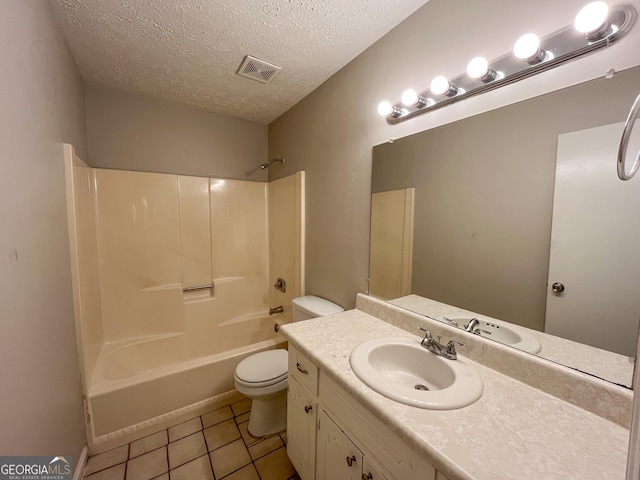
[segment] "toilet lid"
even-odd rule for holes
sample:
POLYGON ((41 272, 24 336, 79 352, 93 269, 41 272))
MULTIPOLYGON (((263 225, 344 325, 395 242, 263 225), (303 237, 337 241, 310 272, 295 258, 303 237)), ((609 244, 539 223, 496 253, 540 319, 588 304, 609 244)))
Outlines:
POLYGON ((261 352, 250 356, 240 362, 236 368, 235 373, 236 378, 245 383, 252 384, 264 384, 267 382, 270 384, 278 382, 287 377, 288 359, 288 350, 279 349, 261 352))

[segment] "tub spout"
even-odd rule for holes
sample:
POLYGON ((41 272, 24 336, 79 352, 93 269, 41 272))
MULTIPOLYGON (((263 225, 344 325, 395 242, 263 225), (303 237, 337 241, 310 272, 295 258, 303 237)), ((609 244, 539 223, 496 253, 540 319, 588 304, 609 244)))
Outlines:
POLYGON ((279 307, 271 308, 269 310, 269 315, 272 315, 276 313, 283 313, 283 307, 281 306, 277 306, 279 307))

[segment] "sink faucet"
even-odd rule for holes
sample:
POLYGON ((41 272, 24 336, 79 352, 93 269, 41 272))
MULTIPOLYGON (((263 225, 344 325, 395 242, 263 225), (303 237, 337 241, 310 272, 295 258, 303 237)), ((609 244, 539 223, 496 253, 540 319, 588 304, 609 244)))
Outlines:
POLYGON ((443 345, 439 342, 441 337, 438 337, 438 340, 434 340, 430 331, 427 330, 418 325, 418 329, 424 332, 425 336, 421 343, 422 346, 431 352, 435 354, 451 360, 457 360, 457 353, 455 347, 456 345, 463 346, 466 344, 452 340, 445 345, 443 345))
POLYGON ((468 332, 472 332, 473 333, 475 328, 480 324, 480 321, 476 318, 475 317, 471 319, 468 324, 464 326, 464 330, 468 332))

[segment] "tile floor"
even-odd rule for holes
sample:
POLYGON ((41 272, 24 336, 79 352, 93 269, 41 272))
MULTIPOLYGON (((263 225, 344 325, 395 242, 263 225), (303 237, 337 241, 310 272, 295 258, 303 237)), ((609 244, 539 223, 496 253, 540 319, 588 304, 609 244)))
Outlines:
POLYGON ((263 438, 255 438, 247 431, 251 402, 248 398, 200 416, 118 448, 90 457, 85 470, 85 480, 275 480, 300 480, 286 453, 286 432, 263 438))

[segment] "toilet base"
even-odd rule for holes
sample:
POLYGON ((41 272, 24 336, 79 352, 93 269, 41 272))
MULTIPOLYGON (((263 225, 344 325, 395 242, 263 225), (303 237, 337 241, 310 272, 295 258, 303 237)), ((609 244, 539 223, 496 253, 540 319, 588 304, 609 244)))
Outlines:
POLYGON ((265 399, 253 398, 248 429, 249 433, 255 437, 263 437, 269 435, 275 434, 286 429, 287 423, 287 390, 285 389, 275 396, 265 399))

